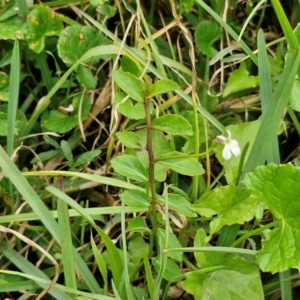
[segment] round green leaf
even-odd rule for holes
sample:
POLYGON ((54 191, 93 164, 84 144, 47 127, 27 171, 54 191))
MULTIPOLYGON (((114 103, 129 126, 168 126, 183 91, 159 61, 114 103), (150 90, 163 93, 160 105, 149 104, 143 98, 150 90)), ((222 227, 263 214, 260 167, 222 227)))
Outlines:
POLYGON ((212 21, 202 21, 197 27, 195 33, 195 42, 199 50, 204 54, 210 57, 212 57, 216 55, 217 54, 217 50, 212 46, 213 43, 220 39, 222 33, 220 28, 219 25, 212 21))
POLYGON ((40 5, 33 9, 28 16, 27 24, 27 28, 28 32, 26 36, 28 43, 30 48, 37 53, 44 51, 45 41, 45 37, 48 36, 59 35, 63 28, 63 26, 61 18, 57 16, 57 14, 48 7, 49 6, 40 5))
POLYGON ((244 180, 245 185, 252 189, 254 196, 259 198, 263 203, 267 205, 272 213, 279 222, 279 228, 272 230, 268 240, 263 241, 262 249, 257 256, 257 261, 261 269, 265 272, 276 272, 283 271, 289 268, 298 268, 300 264, 300 221, 299 217, 300 213, 300 184, 300 168, 290 164, 284 165, 279 165, 272 164, 265 166, 261 166, 255 169, 254 172, 247 174, 244 180))
POLYGON ((5 39, 3 40, 10 39, 14 40, 17 39, 24 39, 24 35, 25 35, 27 31, 26 27, 26 23, 21 19, 18 17, 14 17, 4 22, 0 23, 0 39, 5 39))
MULTIPOLYGON (((94 47, 102 45, 106 43, 106 38, 96 30, 93 29, 87 26, 73 25, 64 29, 61 33, 59 37, 58 44, 58 53, 61 58, 67 65, 71 65, 78 61, 88 50, 94 47)), ((95 58, 94 56, 93 61, 96 61, 101 57, 95 58)))
MULTIPOLYGON (((69 116, 57 110, 53 110, 45 112, 42 117, 42 126, 46 128, 47 130, 52 131, 58 133, 64 133, 68 132, 75 127, 78 126, 78 116, 80 108, 80 103, 81 95, 77 95, 73 98, 72 103, 74 110, 69 116)), ((89 113, 91 108, 90 99, 85 95, 82 102, 81 113, 81 122, 87 119, 89 113)))

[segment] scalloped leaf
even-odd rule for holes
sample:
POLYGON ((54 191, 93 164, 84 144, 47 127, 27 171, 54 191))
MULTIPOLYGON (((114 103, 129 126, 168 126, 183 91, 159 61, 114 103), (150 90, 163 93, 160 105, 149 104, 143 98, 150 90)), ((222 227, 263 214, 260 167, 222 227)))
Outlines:
POLYGON ((300 168, 290 164, 282 165, 270 164, 266 166, 261 166, 257 168, 252 172, 246 175, 244 182, 246 186, 252 189, 254 196, 260 199, 263 203, 267 205, 279 224, 278 228, 271 230, 269 238, 262 243, 262 250, 258 252, 256 261, 264 272, 271 272, 273 273, 286 270, 289 268, 298 268, 300 264, 300 221, 299 217, 300 213, 300 203, 299 199, 300 191, 300 168))
POLYGON ((258 200, 251 197, 251 191, 245 188, 239 188, 235 186, 226 186, 224 187, 218 187, 202 195, 195 203, 190 205, 191 210, 195 211, 200 215, 210 218, 216 215, 210 223, 210 237, 224 226, 226 225, 241 224, 251 220, 254 216, 258 200))

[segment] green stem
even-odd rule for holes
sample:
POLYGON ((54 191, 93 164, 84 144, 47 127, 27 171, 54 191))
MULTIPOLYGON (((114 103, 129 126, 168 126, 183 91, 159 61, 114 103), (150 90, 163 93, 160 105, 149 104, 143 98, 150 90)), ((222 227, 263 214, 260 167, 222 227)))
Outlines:
POLYGON ((235 247, 242 243, 245 240, 250 237, 254 235, 258 235, 259 234, 265 230, 272 227, 276 226, 279 222, 278 220, 276 221, 275 221, 263 226, 249 232, 238 239, 233 243, 232 244, 230 247, 235 247))

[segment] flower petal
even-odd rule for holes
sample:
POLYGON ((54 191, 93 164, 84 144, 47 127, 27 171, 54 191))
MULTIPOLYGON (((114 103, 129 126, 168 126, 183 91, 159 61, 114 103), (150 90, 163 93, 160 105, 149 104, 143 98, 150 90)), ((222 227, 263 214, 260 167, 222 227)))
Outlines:
POLYGON ((235 156, 239 156, 241 154, 241 150, 239 146, 237 141, 235 140, 231 140, 231 142, 230 147, 229 145, 231 151, 235 156))
POLYGON ((222 155, 224 159, 228 160, 232 157, 231 156, 230 146, 226 144, 222 152, 222 155))
POLYGON ((216 137, 216 143, 221 144, 225 144, 227 139, 226 137, 220 135, 216 137))

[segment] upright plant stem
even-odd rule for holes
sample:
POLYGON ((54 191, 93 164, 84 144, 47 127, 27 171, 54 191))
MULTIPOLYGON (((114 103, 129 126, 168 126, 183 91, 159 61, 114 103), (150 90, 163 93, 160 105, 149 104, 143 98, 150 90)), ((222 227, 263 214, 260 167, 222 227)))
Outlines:
POLYGON ((148 153, 149 161, 149 188, 151 195, 151 200, 150 215, 152 226, 152 232, 150 238, 149 257, 151 257, 153 252, 154 242, 156 234, 157 225, 156 214, 156 199, 155 180, 154 176, 155 160, 152 144, 152 133, 151 122, 150 105, 151 99, 147 98, 144 104, 146 117, 147 135, 147 141, 146 148, 148 153))

